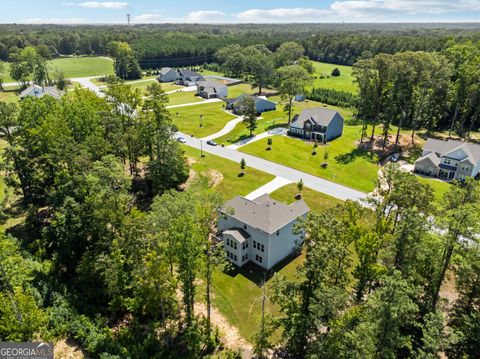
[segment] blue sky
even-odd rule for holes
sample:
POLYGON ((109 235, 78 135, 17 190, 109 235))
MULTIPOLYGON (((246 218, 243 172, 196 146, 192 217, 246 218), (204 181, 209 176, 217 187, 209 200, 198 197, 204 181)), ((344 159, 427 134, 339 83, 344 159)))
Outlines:
POLYGON ((225 0, 221 1, 213 0, 161 0, 88 1, 78 0, 9 0, 0 5, 0 23, 50 23, 67 24, 90 23, 126 23, 126 13, 131 13, 133 23, 163 23, 167 22, 186 23, 274 23, 297 22, 449 22, 480 21, 480 0, 325 0, 298 0, 294 1, 276 0, 225 0))

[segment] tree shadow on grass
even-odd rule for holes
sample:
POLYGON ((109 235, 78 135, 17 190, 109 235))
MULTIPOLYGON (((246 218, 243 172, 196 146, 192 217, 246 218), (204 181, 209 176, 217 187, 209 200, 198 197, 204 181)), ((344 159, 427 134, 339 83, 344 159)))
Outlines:
POLYGON ((372 153, 371 152, 364 149, 359 148, 355 148, 351 152, 339 155, 335 157, 335 159, 338 163, 343 164, 348 164, 353 162, 358 158, 363 158, 369 162, 373 163, 377 163, 378 161, 377 157, 372 153))
POLYGON ((250 261, 241 267, 234 265, 233 264, 229 270, 224 271, 224 273, 232 277, 236 277, 237 275, 241 275, 249 280, 259 287, 261 287, 265 278, 266 282, 267 281, 272 278, 275 273, 281 270, 299 256, 302 253, 298 251, 293 253, 277 263, 274 267, 269 270, 263 268, 253 262, 250 261))

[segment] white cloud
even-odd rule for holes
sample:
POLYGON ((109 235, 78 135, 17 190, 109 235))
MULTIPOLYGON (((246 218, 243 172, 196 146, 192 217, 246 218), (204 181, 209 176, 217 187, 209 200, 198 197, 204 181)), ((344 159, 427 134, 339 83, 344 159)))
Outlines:
POLYGON ((138 24, 143 23, 219 23, 225 21, 226 14, 220 11, 212 10, 198 10, 200 11, 189 12, 186 16, 173 18, 166 17, 159 13, 147 13, 136 16, 133 18, 133 22, 138 24))
POLYGON ((331 15, 331 11, 327 9, 303 8, 278 8, 274 9, 251 9, 233 15, 235 18, 243 22, 317 22, 321 22, 325 16, 331 15))
POLYGON ((26 24, 82 24, 87 22, 88 21, 84 18, 32 18, 27 18, 29 19, 24 19, 19 21, 19 23, 26 24))
POLYGON ((74 6, 87 8, 106 9, 123 9, 128 7, 128 3, 126 2, 109 2, 89 1, 87 2, 76 3, 72 2, 64 2, 63 1, 62 6, 74 6))
POLYGON ((134 17, 133 20, 134 23, 156 23, 163 22, 165 21, 163 16, 157 13, 148 13, 140 15, 134 17))

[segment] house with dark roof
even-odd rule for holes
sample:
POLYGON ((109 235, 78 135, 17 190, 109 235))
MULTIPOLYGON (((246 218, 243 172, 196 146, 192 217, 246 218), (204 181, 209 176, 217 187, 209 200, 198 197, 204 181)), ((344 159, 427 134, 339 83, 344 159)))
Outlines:
POLYGON ((414 170, 417 173, 449 180, 458 179, 463 179, 466 177, 475 177, 479 174, 480 168, 480 145, 449 139, 448 141, 428 138, 423 148, 422 156, 415 161, 414 170))
POLYGON ((318 107, 314 108, 304 109, 301 114, 294 117, 289 127, 288 132, 289 135, 323 143, 325 143, 341 136, 343 132, 344 119, 337 111, 318 107))
POLYGON ((197 95, 205 99, 218 98, 225 99, 228 95, 228 87, 225 85, 219 82, 208 80, 198 80, 197 83, 197 95))
POLYGON ((60 99, 62 95, 62 94, 56 87, 52 86, 48 86, 44 87, 36 84, 34 84, 28 87, 20 93, 20 98, 23 99, 27 97, 31 97, 40 98, 46 95, 53 97, 56 99, 60 99))
POLYGON ((299 244, 303 241, 304 237, 303 233, 293 233, 293 228, 300 218, 304 218, 310 210, 306 203, 302 200, 288 205, 273 199, 269 195, 265 194, 253 200, 238 196, 227 202, 222 209, 217 228, 223 241, 226 256, 230 261, 238 266, 242 266, 250 261, 266 269, 270 269, 276 264, 294 252, 299 244))
POLYGON ((158 81, 164 83, 177 81, 179 74, 175 69, 168 67, 163 67, 160 71, 160 73, 157 78, 158 81))
POLYGON ((241 110, 238 106, 241 104, 241 100, 247 97, 250 97, 254 99, 255 108, 258 114, 268 111, 276 110, 276 103, 267 99, 266 97, 260 96, 256 96, 247 94, 243 94, 233 99, 228 99, 226 102, 226 109, 232 111, 236 114, 240 114, 241 110))
POLYGON ((178 85, 191 86, 195 86, 197 82, 198 81, 203 79, 202 75, 201 75, 194 71, 190 70, 183 69, 178 71, 178 75, 177 82, 178 85))

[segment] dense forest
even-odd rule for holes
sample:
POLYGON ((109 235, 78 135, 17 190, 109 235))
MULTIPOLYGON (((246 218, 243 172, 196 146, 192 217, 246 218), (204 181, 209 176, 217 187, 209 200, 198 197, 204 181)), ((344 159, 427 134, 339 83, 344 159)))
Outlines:
POLYGON ((166 65, 172 66, 201 64, 212 61, 215 51, 230 44, 245 46, 263 44, 273 51, 283 42, 294 40, 302 44, 306 51, 305 54, 312 59, 332 63, 351 65, 360 57, 370 57, 380 53, 393 53, 407 51, 431 51, 443 49, 451 38, 459 41, 480 39, 478 24, 325 24, 305 24, 267 25, 256 24, 234 25, 224 25, 167 24, 163 25, 103 26, 19 25, 0 25, 0 60, 7 61, 11 54, 29 45, 36 46, 45 45, 48 55, 54 57, 60 55, 102 55, 107 53, 107 46, 112 41, 124 41, 130 44, 141 66, 145 68, 154 68, 166 65))

